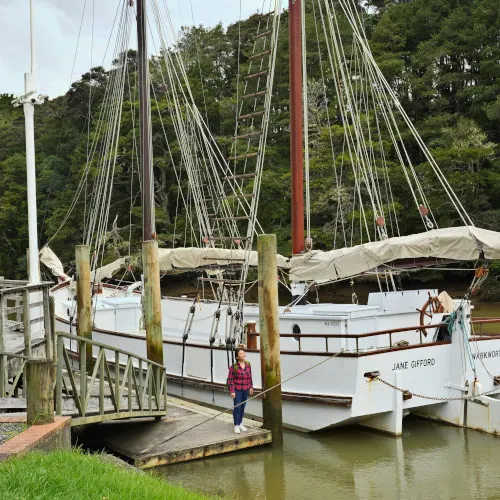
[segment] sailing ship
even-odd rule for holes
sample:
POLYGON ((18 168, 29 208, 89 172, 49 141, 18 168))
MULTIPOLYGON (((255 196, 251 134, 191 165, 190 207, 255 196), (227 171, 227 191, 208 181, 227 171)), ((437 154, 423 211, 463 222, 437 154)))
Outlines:
MULTIPOLYGON (((492 432, 500 431, 499 367, 500 337, 474 334, 469 294, 487 275, 486 265, 480 265, 468 292, 458 301, 434 289, 401 291, 394 280, 398 270, 459 261, 487 262, 500 257, 500 234, 475 227, 373 58, 354 1, 312 1, 327 48, 326 62, 334 85, 337 104, 337 119, 344 128, 343 156, 350 159, 335 174, 339 194, 336 219, 344 223, 340 180, 348 169, 353 180, 351 210, 359 215, 359 242, 325 252, 313 249, 310 229, 308 107, 307 74, 305 69, 304 2, 290 0, 288 14, 290 62, 290 121, 292 197, 292 258, 277 257, 280 270, 290 273, 291 303, 279 309, 284 425, 292 429, 312 431, 356 422, 397 435, 401 434, 403 417, 411 412, 492 432), (381 129, 392 138, 392 155, 398 159, 424 232, 400 235, 385 159, 387 148, 380 139, 366 135, 381 129), (400 131, 403 126, 428 162, 429 174, 454 206, 463 226, 440 229, 400 131), (316 285, 353 278, 370 272, 378 281, 381 291, 369 294, 367 304, 306 303, 307 293, 316 285), (348 68, 338 28, 341 14, 352 30, 351 58, 357 66, 348 68), (374 104, 372 113, 360 102, 374 104)), ((281 2, 272 0, 268 15, 262 15, 247 59, 246 74, 239 76, 235 131, 230 157, 224 158, 190 92, 182 57, 169 49, 164 32, 171 22, 152 0, 150 23, 157 26, 162 46, 155 70, 162 86, 155 88, 169 94, 170 112, 189 183, 200 247, 159 249, 159 265, 162 272, 203 271, 199 284, 212 290, 212 298, 162 297, 163 352, 171 394, 221 407, 232 405, 225 383, 235 346, 247 345, 247 360, 259 367, 259 306, 244 302, 250 269, 257 262, 253 239, 261 230, 257 217, 267 138, 272 117, 273 82, 282 12, 281 2)), ((121 5, 121 36, 117 43, 117 63, 101 113, 104 142, 94 139, 87 163, 100 167, 84 241, 94 249, 94 340, 146 356, 146 345, 142 309, 141 281, 123 287, 104 282, 119 268, 128 265, 125 258, 99 268, 109 222, 110 181, 113 177, 126 72, 125 49, 137 6, 141 116, 141 144, 144 239, 155 238, 154 207, 152 194, 149 93, 144 0, 121 5)), ((71 331, 77 323, 74 284, 48 246, 41 251, 41 259, 62 281, 53 288, 58 330, 71 331)), ((261 417, 260 402, 253 400, 247 406, 249 414, 261 417)), ((262 390, 261 375, 254 369, 254 386, 262 390)))

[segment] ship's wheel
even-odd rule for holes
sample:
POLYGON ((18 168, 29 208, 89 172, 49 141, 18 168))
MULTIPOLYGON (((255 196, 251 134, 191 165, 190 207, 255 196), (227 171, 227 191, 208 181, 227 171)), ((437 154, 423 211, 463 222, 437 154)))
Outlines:
MULTIPOLYGON (((429 292, 429 297, 427 301, 423 305, 421 309, 416 308, 420 313, 420 326, 424 327, 428 326, 432 323, 432 319, 435 314, 444 312, 444 309, 442 305, 437 296, 431 296, 429 292)), ((422 332, 426 337, 428 332, 426 328, 422 328, 422 332)))

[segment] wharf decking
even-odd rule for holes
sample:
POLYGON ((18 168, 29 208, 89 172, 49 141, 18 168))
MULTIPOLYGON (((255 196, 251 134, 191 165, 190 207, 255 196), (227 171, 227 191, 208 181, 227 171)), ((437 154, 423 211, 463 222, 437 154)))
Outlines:
POLYGON ((263 445, 271 443, 272 439, 270 431, 263 429, 260 423, 245 418, 244 423, 249 430, 235 435, 230 413, 206 420, 216 415, 219 411, 172 397, 167 398, 167 417, 158 421, 145 419, 117 422, 108 422, 92 427, 92 441, 116 453, 142 469, 189 461, 263 445))

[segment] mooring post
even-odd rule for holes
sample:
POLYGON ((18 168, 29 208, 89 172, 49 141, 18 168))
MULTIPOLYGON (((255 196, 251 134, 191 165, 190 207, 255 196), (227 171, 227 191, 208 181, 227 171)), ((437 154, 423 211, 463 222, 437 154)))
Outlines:
MULTIPOLYGON (((88 245, 77 245, 75 251, 77 282, 77 336, 92 340, 91 282, 90 277, 90 251, 88 245)), ((85 343, 86 349, 87 370, 92 370, 92 345, 85 343)))
POLYGON ((52 423, 54 420, 54 393, 53 395, 55 368, 52 359, 29 359, 26 365, 26 387, 27 419, 27 424, 32 425, 52 423))
POLYGON ((278 296, 277 255, 276 237, 273 233, 268 235, 258 235, 257 241, 258 251, 258 291, 259 301, 260 347, 262 382, 262 390, 277 386, 266 394, 262 400, 263 408, 263 418, 264 428, 271 430, 274 445, 282 444, 282 397, 281 384, 280 345, 278 309, 278 296))
POLYGON ((144 324, 146 331, 147 353, 148 359, 157 363, 163 365, 162 317, 161 310, 161 297, 160 280, 158 256, 158 244, 157 240, 143 241, 143 264, 144 286, 143 306, 144 324))

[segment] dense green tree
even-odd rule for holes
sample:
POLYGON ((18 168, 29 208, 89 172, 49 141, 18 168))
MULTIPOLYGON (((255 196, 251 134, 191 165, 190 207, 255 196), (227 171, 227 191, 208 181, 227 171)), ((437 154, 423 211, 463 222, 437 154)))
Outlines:
MULTIPOLYGON (((500 9, 494 0, 371 0, 355 2, 372 50, 381 69, 475 223, 497 231, 500 227, 500 199, 497 194, 500 184, 500 9)), ((110 70, 96 66, 71 85, 67 93, 36 108, 37 185, 40 244, 57 234, 50 244, 66 263, 72 260, 73 246, 82 240, 97 172, 96 164, 91 162, 88 177, 79 197, 73 200, 88 159, 88 150, 100 118, 106 86, 120 66, 116 60, 110 70), (71 206, 73 210, 63 227, 59 228, 71 206)), ((362 235, 357 228, 347 234, 337 222, 343 220, 354 227, 360 223, 361 215, 353 194, 354 176, 346 173, 353 168, 345 150, 344 131, 353 124, 341 120, 334 86, 338 79, 331 73, 317 1, 306 4, 306 18, 311 169, 312 228, 316 247, 325 248, 358 242, 362 235), (334 179, 340 168, 344 169, 344 184, 338 187, 334 179)), ((223 25, 183 27, 178 43, 167 50, 182 58, 194 99, 225 156, 229 154, 237 110, 238 72, 245 74, 253 48, 253 37, 267 19, 258 13, 224 29, 223 25)), ((281 253, 290 252, 289 95, 288 17, 286 11, 282 14, 269 132, 258 217, 265 230, 276 232, 281 253)), ((12 95, 0 95, 0 219, 0 275, 21 276, 25 273, 25 251, 27 244, 27 228, 24 145, 24 122, 22 108, 12 108, 12 95)), ((131 235, 132 250, 140 248, 141 224, 137 147, 137 124, 136 51, 125 53, 126 82, 109 225, 109 258, 128 252, 128 240, 131 235)), ((158 236, 164 245, 183 244, 188 224, 175 175, 182 156, 171 117, 172 103, 164 87, 162 56, 152 56, 150 66, 153 77, 152 118, 156 212, 158 236)), ((419 217, 386 130, 380 144, 369 143, 374 150, 383 147, 387 154, 385 165, 377 164, 378 173, 389 175, 395 197, 390 208, 404 219, 400 228, 403 234, 412 231, 419 217)), ((430 167, 415 145, 408 146, 429 202, 440 225, 457 224, 456 213, 430 175, 430 167)), ((353 38, 345 18, 339 14, 339 27, 344 41, 346 66, 356 76, 351 60, 353 38)), ((180 185, 186 190, 185 174, 180 185)))

